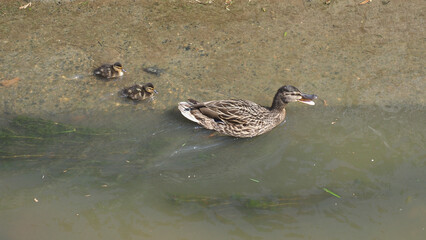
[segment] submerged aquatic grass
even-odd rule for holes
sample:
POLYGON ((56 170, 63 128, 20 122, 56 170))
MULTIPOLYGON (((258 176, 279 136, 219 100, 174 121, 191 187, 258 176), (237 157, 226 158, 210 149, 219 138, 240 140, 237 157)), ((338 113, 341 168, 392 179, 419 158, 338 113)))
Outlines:
POLYGON ((103 129, 97 129, 82 127, 78 127, 40 118, 33 118, 25 116, 18 116, 10 121, 10 126, 6 127, 0 128, 0 139, 7 140, 22 139, 45 140, 53 137, 72 133, 76 135, 97 136, 104 136, 112 134, 112 131, 103 129))
POLYGON ((261 182, 259 180, 251 178, 248 178, 252 181, 257 183, 261 182))
POLYGON ((293 196, 289 197, 285 196, 275 195, 258 197, 246 196, 238 194, 233 195, 207 196, 188 195, 170 195, 169 198, 173 203, 178 204, 193 203, 198 204, 205 207, 210 207, 225 206, 230 205, 234 207, 238 207, 246 209, 270 209, 300 205, 321 201, 321 200, 325 199, 323 194, 319 194, 313 195, 307 197, 297 196, 293 196))
POLYGON ((322 188, 324 191, 338 198, 340 198, 342 197, 337 194, 326 188, 322 188))
POLYGON ((78 144, 84 144, 87 137, 108 136, 114 133, 112 130, 81 127, 66 124, 40 118, 34 118, 26 116, 17 116, 11 120, 7 126, 0 128, 0 147, 3 151, 0 151, 0 159, 33 158, 45 157, 46 155, 43 151, 42 144, 47 144, 59 139, 63 142, 78 144), (21 151, 19 155, 14 152, 21 150, 29 153, 24 155, 21 151), (8 146, 14 146, 11 148, 8 146))

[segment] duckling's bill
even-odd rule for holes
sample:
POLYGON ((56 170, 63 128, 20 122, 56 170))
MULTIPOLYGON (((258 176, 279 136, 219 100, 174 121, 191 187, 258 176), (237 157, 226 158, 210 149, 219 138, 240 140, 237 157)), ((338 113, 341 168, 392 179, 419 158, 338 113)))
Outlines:
POLYGON ((302 98, 296 101, 310 105, 315 105, 315 102, 311 100, 317 99, 317 95, 313 94, 302 94, 302 98))

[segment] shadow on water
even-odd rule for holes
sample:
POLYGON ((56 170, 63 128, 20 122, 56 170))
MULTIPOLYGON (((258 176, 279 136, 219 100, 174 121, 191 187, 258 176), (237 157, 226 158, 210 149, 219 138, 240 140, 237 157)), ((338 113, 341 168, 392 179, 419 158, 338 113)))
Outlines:
POLYGON ((96 228, 97 224, 94 218, 114 216, 120 219, 126 214, 131 214, 140 223, 145 221, 146 212, 155 211, 162 216, 152 221, 177 217, 183 221, 203 220, 220 224, 247 224, 255 228, 244 233, 275 229, 281 224, 287 225, 302 224, 308 218, 321 218, 350 225, 349 229, 361 229, 363 213, 377 219, 387 216, 386 212, 399 205, 398 201, 404 201, 408 204, 424 199, 424 175, 421 169, 424 165, 423 132, 419 132, 425 113, 416 109, 401 109, 397 114, 370 107, 344 108, 318 105, 314 108, 308 107, 289 107, 287 122, 268 133, 251 139, 239 139, 223 136, 210 136, 212 132, 201 128, 185 119, 175 110, 162 114, 153 113, 147 119, 129 118, 123 124, 123 119, 110 116, 103 116, 114 129, 104 129, 83 127, 36 118, 17 116, 3 121, 1 129, 1 156, 2 194, 2 212, 27 206, 22 196, 40 201, 53 203, 53 208, 61 208, 72 199, 78 202, 76 211, 96 228), (324 191, 324 187, 342 197, 336 197, 324 191), (369 213, 372 209, 378 209, 379 216, 369 213), (152 126, 149 128, 140 128, 134 126, 152 126), (103 208, 112 210, 108 214, 103 208))
POLYGON ((116 217, 131 225, 128 234, 139 234, 131 231, 133 225, 122 217, 129 213, 138 223, 143 223, 153 210, 160 216, 152 217, 154 222, 172 218, 188 221, 201 220, 219 224, 248 225, 255 228, 243 232, 257 235, 259 231, 278 228, 282 224, 290 226, 312 221, 305 218, 325 218, 327 222, 337 221, 353 230, 360 230, 364 213, 377 220, 388 216, 388 211, 406 200, 407 207, 422 207, 411 203, 424 199, 425 193, 421 183, 425 181, 422 169, 424 165, 424 131, 420 131, 425 113, 417 108, 401 108, 397 113, 369 107, 346 108, 320 105, 313 107, 289 107, 287 121, 267 134, 248 139, 239 139, 216 135, 183 118, 177 110, 169 110, 165 114, 151 111, 149 116, 142 118, 137 116, 148 112, 135 112, 133 118, 124 119, 114 114, 96 117, 105 120, 104 125, 115 126, 108 129, 83 126, 23 116, 2 119, 0 151, 2 191, 2 211, 24 208, 28 204, 25 198, 53 204, 53 209, 62 208, 70 201, 77 201, 76 210, 64 210, 84 217, 96 230, 99 218, 116 217), (336 197, 324 191, 324 187, 342 197, 336 197), (101 209, 111 209, 107 213, 101 209))
POLYGON ((375 166, 371 171, 377 174, 387 174, 402 164, 420 164, 417 160, 424 154, 422 143, 423 134, 417 134, 421 122, 411 120, 424 118, 424 112, 413 110, 401 110, 403 114, 395 114, 364 107, 343 109, 317 106, 317 108, 293 108, 288 111, 287 122, 267 134, 249 139, 237 139, 225 136, 211 135, 211 131, 203 129, 181 117, 177 111, 171 111, 165 114, 142 120, 127 119, 125 125, 122 119, 112 119, 108 117, 112 126, 116 120, 122 123, 115 129, 101 129, 82 127, 40 119, 19 116, 11 119, 1 129, 1 156, 3 164, 22 165, 28 163, 47 167, 57 162, 71 167, 78 172, 87 171, 86 167, 100 168, 104 174, 114 176, 126 175, 128 179, 143 177, 147 181, 153 181, 157 184, 171 185, 173 190, 178 190, 180 183, 190 182, 194 179, 194 189, 203 191, 222 192, 244 190, 246 186, 250 189, 253 182, 250 178, 269 183, 269 193, 284 187, 290 192, 295 193, 308 186, 326 186, 331 183, 339 185, 343 181, 358 182, 362 180, 372 183, 375 179, 368 179, 373 175, 367 174, 366 169, 375 166), (206 182, 213 185, 206 189, 195 187, 200 182, 206 182), (152 126, 147 129, 134 126, 152 126), (303 175, 303 182, 296 181, 303 175), (332 182, 334 177, 340 180, 332 182))

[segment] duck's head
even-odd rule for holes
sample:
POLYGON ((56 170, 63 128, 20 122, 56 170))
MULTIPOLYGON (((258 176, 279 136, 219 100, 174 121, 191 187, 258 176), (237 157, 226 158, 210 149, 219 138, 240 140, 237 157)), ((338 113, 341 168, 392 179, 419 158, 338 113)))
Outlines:
POLYGON ((277 107, 283 105, 287 104, 291 102, 299 102, 304 103, 310 105, 315 105, 315 101, 311 101, 317 98, 317 96, 313 94, 306 94, 299 91, 296 87, 288 85, 286 85, 280 88, 279 88, 275 96, 273 106, 277 107))
POLYGON ((143 85, 144 90, 147 92, 152 94, 153 93, 157 93, 155 94, 159 93, 154 89, 154 85, 151 83, 147 83, 143 85))
POLYGON ((117 62, 113 64, 113 69, 118 72, 126 72, 126 70, 125 70, 120 62, 117 62))

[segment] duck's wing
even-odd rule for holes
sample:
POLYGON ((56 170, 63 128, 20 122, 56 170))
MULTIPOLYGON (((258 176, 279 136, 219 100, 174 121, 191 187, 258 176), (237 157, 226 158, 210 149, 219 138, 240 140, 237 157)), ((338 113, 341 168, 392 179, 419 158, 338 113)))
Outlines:
POLYGON ((108 78, 108 77, 112 76, 112 69, 111 65, 106 64, 94 70, 94 75, 95 75, 108 78))
POLYGON ((254 119, 258 119, 259 115, 265 113, 265 108, 253 102, 245 100, 235 99, 229 100, 210 101, 203 103, 203 105, 199 107, 196 105, 201 113, 207 117, 215 119, 215 121, 220 121, 224 123, 235 124, 249 124, 254 119))

